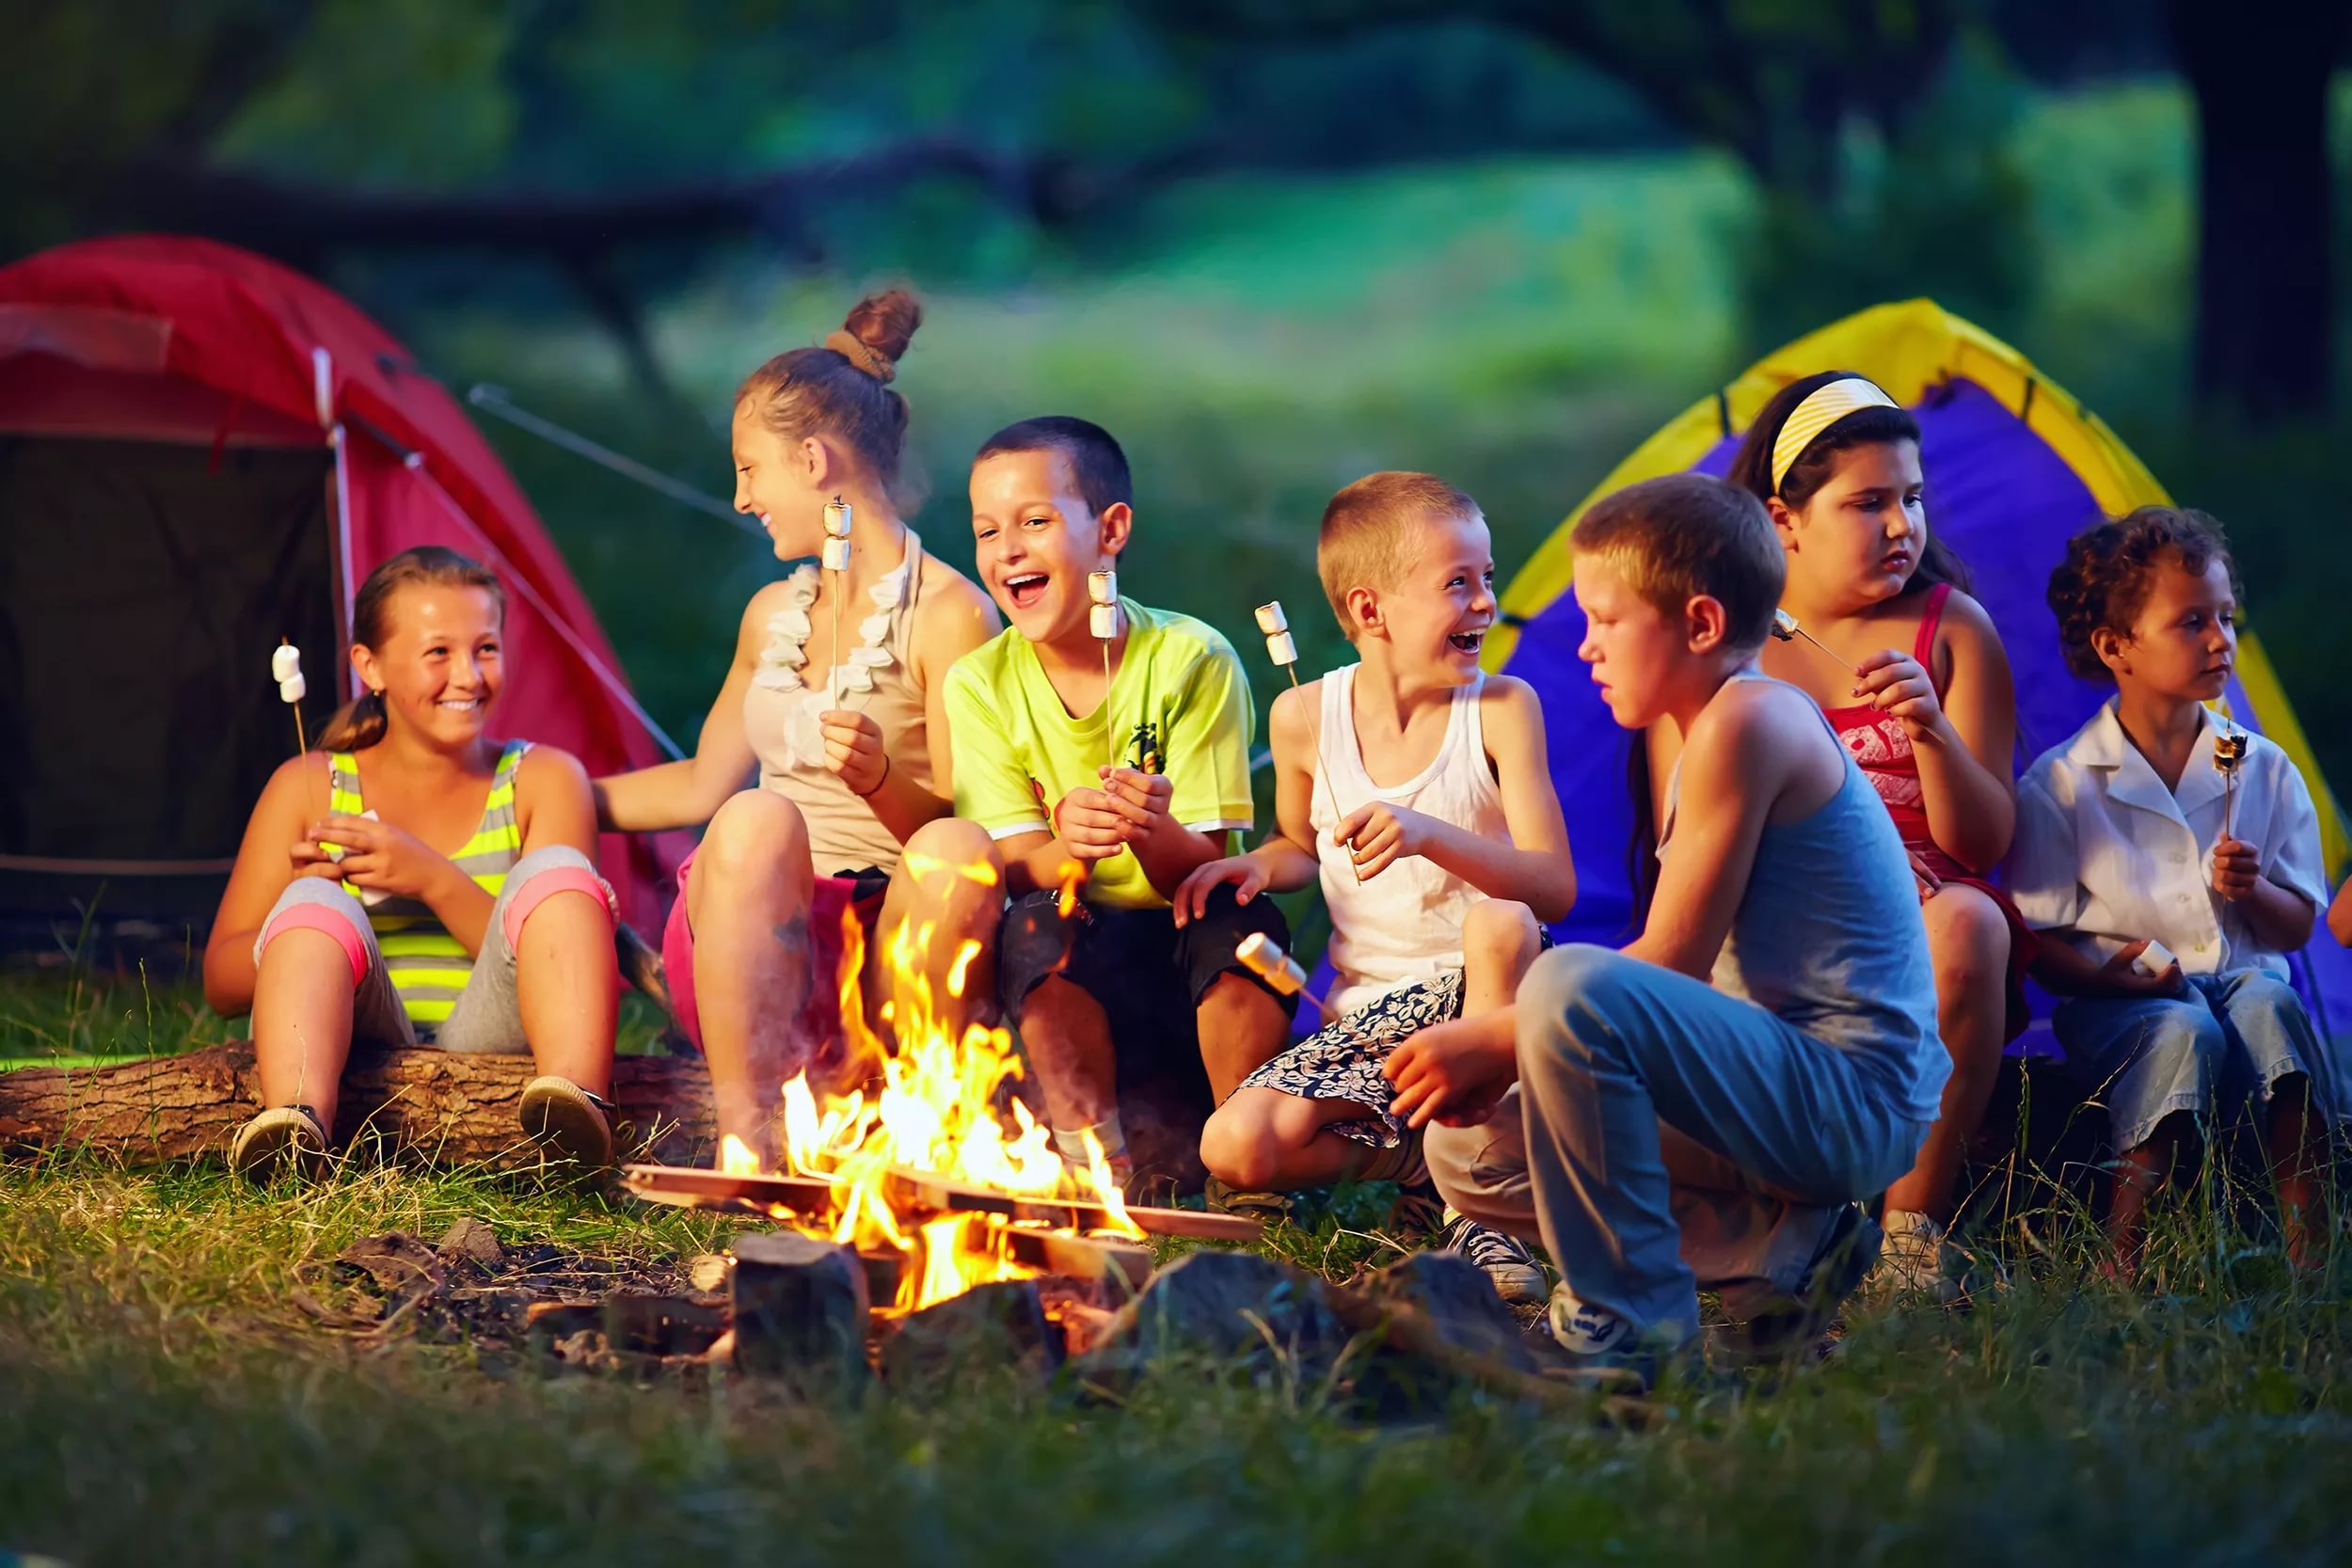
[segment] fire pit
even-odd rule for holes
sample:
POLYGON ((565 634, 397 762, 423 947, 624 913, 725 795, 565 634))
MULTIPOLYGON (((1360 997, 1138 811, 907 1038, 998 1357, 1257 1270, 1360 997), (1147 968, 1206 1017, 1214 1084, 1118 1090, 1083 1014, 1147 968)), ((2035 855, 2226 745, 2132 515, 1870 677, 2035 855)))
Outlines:
MULTIPOLYGON (((866 943, 861 923, 845 914, 839 1003, 851 1090, 820 1092, 804 1070, 783 1088, 784 1170, 764 1171, 756 1152, 731 1136, 723 1141, 719 1170, 633 1164, 623 1172, 628 1189, 646 1201, 755 1212, 854 1253, 876 1315, 903 1318, 990 1283, 1060 1275, 1091 1286, 1108 1279, 1139 1287, 1152 1266, 1150 1235, 1249 1241, 1261 1234, 1257 1223, 1240 1217, 1127 1205, 1099 1145, 1091 1141, 1085 1171, 1066 1164, 1017 1092, 1025 1069, 1009 1033, 974 1024, 954 1035, 930 990, 930 927, 899 926, 883 955, 892 992, 881 1010, 897 1040, 890 1050, 868 1029, 861 985, 866 943)), ((959 1000, 980 944, 966 940, 945 970, 948 997, 959 1000)))

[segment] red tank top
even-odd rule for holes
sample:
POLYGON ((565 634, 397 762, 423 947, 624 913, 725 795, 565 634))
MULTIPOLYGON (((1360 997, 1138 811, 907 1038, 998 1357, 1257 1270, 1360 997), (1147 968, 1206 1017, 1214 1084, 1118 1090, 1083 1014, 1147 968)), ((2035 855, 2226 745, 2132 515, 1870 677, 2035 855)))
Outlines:
MULTIPOLYGON (((1921 853, 1940 874, 1963 875, 1963 868, 1932 842, 1915 757, 1910 735, 1901 721, 1867 705, 1824 708, 1824 715, 1885 805, 1906 847, 1921 853)), ((1934 643, 1942 614, 1953 585, 1942 582, 1931 589, 1912 656, 1930 673, 1940 701, 1945 688, 1935 677, 1934 643)))

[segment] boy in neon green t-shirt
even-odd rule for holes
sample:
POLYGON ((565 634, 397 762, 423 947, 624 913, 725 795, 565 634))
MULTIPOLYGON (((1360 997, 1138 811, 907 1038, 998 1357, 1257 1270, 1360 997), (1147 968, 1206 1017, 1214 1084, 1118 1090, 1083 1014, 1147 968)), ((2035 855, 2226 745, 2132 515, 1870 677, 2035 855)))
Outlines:
POLYGON ((942 695, 952 741, 952 786, 960 823, 932 825, 997 865, 1009 904, 955 895, 970 879, 927 877, 926 835, 910 844, 899 905, 915 922, 935 922, 930 951, 952 954, 973 940, 995 956, 965 964, 966 979, 993 973, 1000 1009, 1018 1025, 1064 1157, 1083 1161, 1090 1130, 1117 1168, 1128 1164, 1120 1092, 1184 1126, 1178 1156, 1190 1164, 1201 1116, 1200 1077, 1218 1101, 1286 1041, 1292 1007, 1234 961, 1235 945, 1251 931, 1288 940, 1279 911, 1264 898, 1236 905, 1229 889, 1205 918, 1177 929, 1168 897, 1194 868, 1231 853, 1232 834, 1253 826, 1248 760, 1253 718, 1247 678, 1230 643, 1200 621, 1123 599, 1105 687, 1103 645, 1089 628, 1087 574, 1114 566, 1133 529, 1132 488, 1124 455, 1109 434, 1084 420, 1050 417, 1012 425, 982 445, 971 480, 977 572, 1009 627, 951 668, 942 695), (1067 915, 1059 887, 1073 862, 1086 875, 1067 915))

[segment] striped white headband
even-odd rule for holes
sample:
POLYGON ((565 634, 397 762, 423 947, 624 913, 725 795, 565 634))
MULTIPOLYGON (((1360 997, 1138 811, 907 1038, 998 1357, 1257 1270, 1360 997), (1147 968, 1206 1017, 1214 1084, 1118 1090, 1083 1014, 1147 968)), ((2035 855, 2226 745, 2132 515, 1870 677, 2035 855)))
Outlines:
POLYGON ((1788 472, 1804 451, 1827 428, 1852 412, 1870 407, 1900 408, 1891 396, 1867 378, 1850 376, 1823 384, 1804 399, 1784 422, 1775 438, 1772 454, 1772 490, 1777 494, 1788 472))

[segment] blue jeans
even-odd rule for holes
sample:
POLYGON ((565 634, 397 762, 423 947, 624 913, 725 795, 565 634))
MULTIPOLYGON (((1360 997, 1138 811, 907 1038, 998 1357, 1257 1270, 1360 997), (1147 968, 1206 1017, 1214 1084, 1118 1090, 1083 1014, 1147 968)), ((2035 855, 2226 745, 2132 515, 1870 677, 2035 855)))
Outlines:
POLYGON ((2227 975, 2189 975, 2181 992, 2168 997, 2074 999, 2058 1006, 2052 1026, 2068 1057, 2096 1084, 2093 1098, 2109 1111, 2114 1147, 2124 1151, 2145 1144, 2167 1115, 2185 1111, 2201 1117, 2234 1107, 2252 1095, 2267 1103, 2280 1079, 2298 1073, 2308 1076, 2313 1110, 2329 1120, 2344 1113, 2331 1054, 2291 987, 2256 969, 2227 975))
POLYGON ((1697 1333, 1697 1285, 1795 1287, 1827 1235, 1838 1207, 1881 1191, 1910 1169, 1931 1123, 1912 1118, 1890 1087, 1859 1057, 1804 1034, 1765 1008, 1692 978, 1602 948, 1569 944, 1537 958, 1517 994, 1518 1085, 1483 1126, 1430 1129, 1422 1146, 1434 1180, 1451 1205, 1479 1222, 1523 1235, 1537 1229, 1573 1294, 1663 1339, 1685 1339, 1697 1333))

